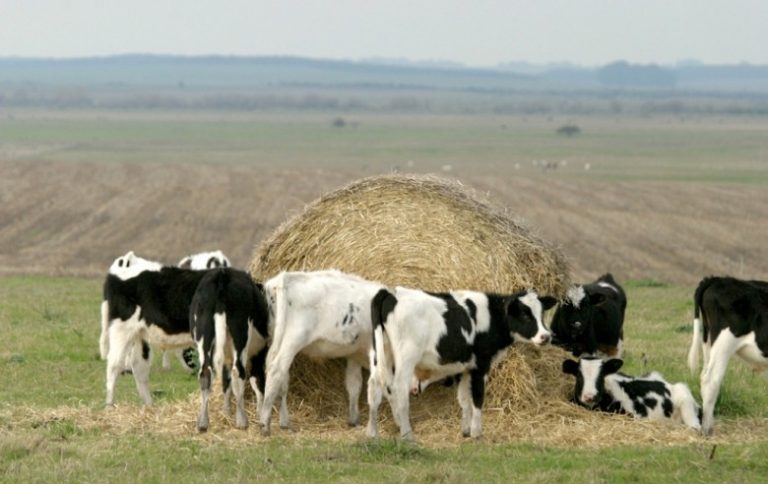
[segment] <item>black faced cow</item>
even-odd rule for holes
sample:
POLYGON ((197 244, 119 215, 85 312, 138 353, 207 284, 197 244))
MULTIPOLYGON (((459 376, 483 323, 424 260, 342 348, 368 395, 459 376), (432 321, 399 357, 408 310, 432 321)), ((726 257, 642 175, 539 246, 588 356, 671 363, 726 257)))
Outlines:
POLYGON ((701 281, 695 292, 694 299, 694 324, 692 341, 688 356, 688 363, 692 373, 697 369, 699 361, 699 349, 703 348, 704 364, 700 378, 703 410, 702 433, 709 435, 713 430, 714 408, 730 357, 736 354, 752 365, 756 371, 764 370, 768 365, 768 282, 739 280, 731 277, 707 277, 701 281))
POLYGON ((499 295, 470 291, 456 291, 446 294, 437 294, 399 287, 392 290, 382 289, 372 301, 373 345, 370 356, 371 373, 368 383, 369 420, 367 432, 371 438, 377 435, 377 412, 383 395, 389 395, 395 421, 399 424, 401 437, 405 439, 413 438, 409 415, 409 391, 417 373, 423 378, 439 379, 447 376, 461 374, 457 397, 462 410, 462 429, 465 436, 479 437, 481 433, 481 410, 484 398, 486 377, 494 361, 502 357, 506 350, 514 341, 525 342, 541 345, 549 342, 550 336, 542 321, 542 312, 555 304, 555 298, 540 297, 534 292, 523 292, 510 295, 499 295))
POLYGON ((623 332, 623 325, 627 301, 624 291, 610 274, 606 274, 589 284, 573 286, 568 291, 565 299, 556 311, 550 325, 553 336, 553 344, 560 346, 571 352, 576 356, 584 355, 597 355, 607 357, 618 357, 622 356, 623 332))

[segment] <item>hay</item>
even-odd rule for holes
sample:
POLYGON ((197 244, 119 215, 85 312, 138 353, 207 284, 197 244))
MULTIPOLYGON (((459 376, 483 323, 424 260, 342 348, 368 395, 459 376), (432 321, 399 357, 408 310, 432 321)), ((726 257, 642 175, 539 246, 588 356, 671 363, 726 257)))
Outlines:
MULTIPOLYGON (((433 291, 468 289, 490 292, 507 293, 533 287, 540 293, 561 296, 568 285, 568 271, 563 257, 557 250, 508 217, 502 210, 480 200, 476 194, 459 183, 431 176, 388 175, 365 178, 319 198, 281 226, 256 249, 249 270, 256 280, 265 280, 284 270, 314 270, 335 268, 387 284, 408 286, 433 291)), ((485 404, 486 414, 508 420, 517 418, 522 412, 537 413, 544 386, 562 400, 564 378, 559 373, 561 357, 545 351, 514 348, 505 362, 492 371, 485 404)), ((347 413, 341 365, 337 362, 309 362, 299 358, 293 366, 290 395, 319 422, 334 418, 342 420, 347 413)), ((413 402, 411 412, 413 423, 420 435, 433 435, 442 440, 447 434, 460 434, 456 416, 455 390, 435 385, 413 402)))
POLYGON ((312 270, 335 268, 390 285, 401 285, 435 291, 462 289, 507 293, 526 288, 535 288, 541 293, 562 295, 568 282, 568 271, 563 257, 557 250, 505 215, 501 210, 479 200, 475 194, 457 182, 430 176, 389 175, 365 178, 326 195, 311 203, 300 213, 283 224, 256 248, 249 270, 256 279, 265 280, 284 270, 312 270))

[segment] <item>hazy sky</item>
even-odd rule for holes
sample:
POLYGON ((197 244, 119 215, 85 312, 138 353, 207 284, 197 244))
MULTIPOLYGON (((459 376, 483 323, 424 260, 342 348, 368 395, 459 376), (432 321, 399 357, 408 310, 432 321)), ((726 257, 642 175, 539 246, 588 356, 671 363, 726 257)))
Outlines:
POLYGON ((288 55, 341 59, 380 57, 420 60, 453 60, 478 67, 516 60, 539 62, 569 61, 593 66, 619 59, 642 63, 668 63, 694 58, 710 63, 734 63, 743 61, 768 64, 768 0, 411 0, 79 0, 0 0, 0 56, 69 57, 134 53, 266 55, 288 55))

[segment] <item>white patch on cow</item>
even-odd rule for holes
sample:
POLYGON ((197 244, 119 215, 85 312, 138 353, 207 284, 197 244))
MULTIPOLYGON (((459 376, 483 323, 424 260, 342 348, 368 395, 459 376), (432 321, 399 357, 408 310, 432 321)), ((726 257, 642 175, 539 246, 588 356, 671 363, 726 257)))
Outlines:
POLYGON ((132 250, 126 254, 114 260, 108 272, 122 280, 130 279, 138 276, 141 272, 148 271, 160 271, 162 267, 161 263, 147 260, 135 255, 132 250))
POLYGON ((593 406, 597 404, 597 383, 603 363, 603 361, 599 359, 581 359, 579 365, 583 380, 583 386, 581 394, 578 397, 579 401, 584 404, 589 406, 593 406))
POLYGON ((462 290, 464 291, 454 291, 450 294, 464 307, 468 314, 470 314, 469 309, 466 305, 466 300, 469 300, 473 302, 476 308, 476 312, 475 331, 480 333, 488 331, 490 327, 490 315, 488 299, 486 294, 479 292, 462 290))
POLYGON ((216 267, 211 267, 210 263, 212 259, 219 263, 217 267, 231 267, 231 264, 229 260, 221 250, 215 250, 217 251, 203 252, 187 256, 180 260, 178 264, 179 267, 184 267, 193 270, 204 270, 216 267))
POLYGON ((614 286, 608 283, 603 281, 600 281, 596 284, 601 287, 610 289, 619 294, 619 289, 614 286))
POLYGON ((537 324, 537 333, 529 340, 514 332, 514 338, 518 340, 529 341, 534 344, 538 345, 543 344, 549 341, 551 336, 549 331, 545 327, 542 321, 543 308, 537 294, 533 291, 529 291, 523 296, 518 298, 521 302, 530 308, 531 312, 535 319, 537 324))
MULTIPOLYGON (((152 324, 147 327, 146 331, 148 343, 157 348, 162 350, 180 348, 186 348, 194 344, 190 333, 186 332, 177 334, 168 334, 156 325, 152 324)), ((142 320, 140 321, 146 325, 146 321, 142 320)))
POLYGON ((586 295, 583 286, 577 285, 569 288, 566 294, 566 298, 575 308, 579 308, 582 301, 586 295))

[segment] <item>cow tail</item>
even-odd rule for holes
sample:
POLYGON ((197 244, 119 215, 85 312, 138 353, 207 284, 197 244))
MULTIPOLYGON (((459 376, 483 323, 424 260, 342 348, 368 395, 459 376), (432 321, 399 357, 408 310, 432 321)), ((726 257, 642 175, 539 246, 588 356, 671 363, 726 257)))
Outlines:
POLYGON ((697 288, 694 295, 694 312, 693 331, 691 344, 688 355, 688 367, 693 375, 698 369, 700 358, 700 354, 703 343, 702 331, 701 308, 703 294, 709 284, 708 279, 703 279, 697 288))
POLYGON ((270 280, 264 287, 264 291, 270 308, 270 320, 268 324, 268 333, 271 333, 270 349, 267 355, 265 368, 269 369, 282 343, 284 337, 287 321, 288 297, 284 283, 285 273, 283 273, 270 280))
POLYGON ((371 374, 375 381, 383 385, 390 385, 392 378, 392 368, 388 360, 385 348, 385 338, 387 338, 385 328, 385 324, 389 314, 393 311, 397 301, 394 295, 388 289, 382 289, 374 296, 371 305, 372 339, 372 346, 370 352, 370 358, 371 374))

